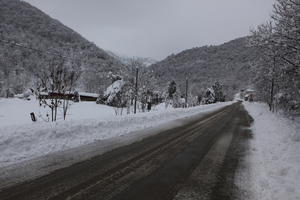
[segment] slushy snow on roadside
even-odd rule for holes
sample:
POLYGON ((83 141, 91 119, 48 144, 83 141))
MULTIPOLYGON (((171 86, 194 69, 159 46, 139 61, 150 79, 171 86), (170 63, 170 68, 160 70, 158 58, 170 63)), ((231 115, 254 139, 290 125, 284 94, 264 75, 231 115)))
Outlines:
POLYGON ((281 200, 285 199, 294 200, 300 199, 300 129, 299 118, 292 120, 269 111, 266 104, 256 103, 249 103, 245 102, 244 104, 249 113, 254 119, 252 129, 254 137, 250 143, 250 151, 246 158, 247 165, 249 166, 249 170, 241 170, 237 177, 237 185, 251 195, 246 199, 273 200, 281 200))

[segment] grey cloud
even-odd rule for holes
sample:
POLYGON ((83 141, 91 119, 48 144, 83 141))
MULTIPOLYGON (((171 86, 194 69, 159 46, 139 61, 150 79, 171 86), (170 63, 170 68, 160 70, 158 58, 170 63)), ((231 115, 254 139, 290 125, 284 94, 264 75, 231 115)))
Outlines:
POLYGON ((198 46, 213 44, 219 44, 238 37, 247 35, 250 28, 262 23, 268 19, 272 9, 273 0, 84 0, 25 0, 75 30, 91 41, 97 44, 99 47, 130 56, 152 57, 157 59, 161 59, 172 53, 178 52, 187 48, 198 46))

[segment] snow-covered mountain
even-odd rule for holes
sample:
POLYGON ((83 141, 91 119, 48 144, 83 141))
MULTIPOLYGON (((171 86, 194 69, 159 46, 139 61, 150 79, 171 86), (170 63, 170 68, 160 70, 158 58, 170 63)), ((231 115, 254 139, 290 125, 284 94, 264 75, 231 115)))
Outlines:
POLYGON ((124 55, 119 54, 108 50, 105 51, 112 57, 118 60, 125 65, 129 64, 132 58, 137 59, 140 61, 147 67, 154 64, 158 62, 158 61, 152 58, 148 57, 147 58, 141 57, 131 57, 124 55))
POLYGON ((254 47, 249 47, 248 42, 249 37, 242 37, 217 46, 204 46, 185 50, 177 54, 172 54, 165 59, 153 65, 149 66, 149 69, 154 71, 155 76, 158 80, 160 85, 163 86, 167 85, 169 81, 174 80, 183 92, 184 90, 186 76, 189 80, 190 91, 196 94, 201 94, 209 87, 218 81, 224 84, 224 91, 228 97, 233 97, 235 93, 242 89, 246 88, 253 83, 253 80, 256 75, 256 68, 253 63, 258 59, 258 50, 254 47))
POLYGON ((124 68, 123 64, 100 48, 95 45, 84 38, 78 33, 54 19, 28 3, 20 0, 0 0, 0 92, 0 97, 8 88, 14 93, 20 93, 33 86, 36 77, 35 73, 45 68, 47 63, 54 57, 48 52, 56 52, 61 55, 68 56, 72 54, 81 62, 82 70, 82 74, 79 86, 83 90, 91 92, 96 92, 107 87, 110 83, 110 80, 106 80, 106 73, 109 71, 120 73, 124 68), (21 47, 13 44, 20 44, 25 47, 21 47), (101 79, 101 85, 98 83, 101 79))

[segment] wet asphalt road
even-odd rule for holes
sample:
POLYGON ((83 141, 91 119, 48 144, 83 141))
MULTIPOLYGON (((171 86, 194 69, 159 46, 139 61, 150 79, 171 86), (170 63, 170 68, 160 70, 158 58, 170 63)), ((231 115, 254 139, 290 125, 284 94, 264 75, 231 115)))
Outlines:
POLYGON ((161 132, 156 135, 130 145, 119 148, 107 153, 73 165, 69 167, 57 170, 47 175, 34 180, 22 183, 0 191, 0 200, 26 200, 45 199, 52 200, 71 199, 104 200, 108 199, 121 200, 138 200, 205 199, 239 199, 239 192, 234 183, 234 173, 238 166, 240 158, 247 147, 247 142, 251 134, 248 128, 251 122, 251 118, 239 102, 199 118, 183 126, 161 132))

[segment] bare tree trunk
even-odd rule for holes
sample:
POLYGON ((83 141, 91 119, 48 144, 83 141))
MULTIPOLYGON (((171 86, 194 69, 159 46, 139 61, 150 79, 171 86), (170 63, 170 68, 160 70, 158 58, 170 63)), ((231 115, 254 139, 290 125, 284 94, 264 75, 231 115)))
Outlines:
POLYGON ((275 77, 275 73, 276 59, 274 55, 273 62, 272 77, 271 84, 270 99, 270 103, 269 108, 270 106, 270 111, 274 111, 274 93, 275 77))
POLYGON ((130 103, 127 107, 127 114, 130 114, 130 103))
POLYGON ((134 114, 136 114, 137 101, 138 91, 138 68, 136 68, 136 75, 135 88, 135 92, 134 107, 134 114))
POLYGON ((272 77, 271 85, 270 98, 270 104, 269 105, 270 111, 273 111, 273 103, 274 89, 274 77, 272 77))
POLYGON ((58 105, 58 101, 59 100, 55 99, 55 107, 54 105, 55 109, 54 116, 54 121, 58 120, 57 119, 57 113, 58 105))
POLYGON ((187 109, 188 105, 188 79, 186 76, 186 89, 185 93, 186 91, 185 96, 185 106, 187 109))
POLYGON ((64 120, 66 120, 66 117, 69 105, 69 100, 65 98, 63 104, 63 112, 64 120))
MULTIPOLYGON (((67 110, 68 112, 69 106, 69 100, 71 99, 69 99, 71 92, 70 93, 69 91, 67 96, 64 92, 63 108, 63 114, 64 120, 66 120, 67 110)), ((70 92, 72 88, 73 87, 70 87, 70 92)))

